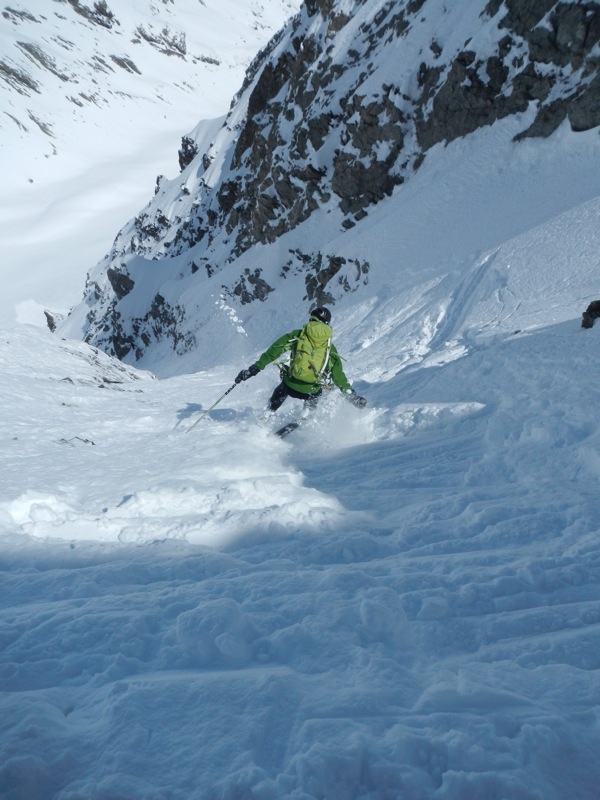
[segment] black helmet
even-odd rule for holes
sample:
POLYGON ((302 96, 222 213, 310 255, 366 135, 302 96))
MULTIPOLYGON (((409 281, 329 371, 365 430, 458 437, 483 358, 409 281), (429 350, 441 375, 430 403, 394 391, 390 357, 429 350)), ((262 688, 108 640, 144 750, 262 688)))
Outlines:
POLYGON ((323 307, 318 307, 310 312, 310 319, 316 319, 328 325, 331 321, 331 312, 327 308, 323 307))

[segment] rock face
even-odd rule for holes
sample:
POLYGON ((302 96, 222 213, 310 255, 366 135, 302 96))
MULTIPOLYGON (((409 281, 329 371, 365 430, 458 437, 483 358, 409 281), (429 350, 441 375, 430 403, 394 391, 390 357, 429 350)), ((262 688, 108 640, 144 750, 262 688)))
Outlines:
POLYGON ((536 119, 518 138, 530 136, 550 136, 567 116, 573 130, 586 130, 600 124, 598 57, 591 52, 600 37, 600 15, 597 3, 555 3, 550 0, 511 0, 504 4, 499 0, 491 0, 485 10, 488 15, 499 16, 499 29, 505 32, 498 42, 497 52, 483 59, 472 49, 465 49, 455 57, 441 87, 437 82, 435 68, 423 66, 421 78, 424 86, 433 84, 432 113, 418 124, 419 139, 424 151, 439 141, 448 141, 472 132, 483 125, 488 125, 503 117, 525 111, 533 101, 538 105, 536 119), (501 13, 505 6, 509 13, 501 13))
POLYGON ((600 126, 600 5, 596 2, 554 2, 550 0, 484 0, 463 5, 427 0, 306 0, 301 11, 255 60, 220 132, 209 147, 194 155, 193 142, 188 139, 181 180, 159 188, 148 208, 119 233, 109 256, 89 279, 85 339, 121 357, 139 358, 154 343, 168 338, 176 351, 193 346, 195 333, 185 296, 200 275, 207 283, 204 292, 216 285, 239 305, 263 301, 292 275, 303 278, 304 300, 333 303, 344 291, 355 291, 368 280, 369 263, 348 264, 333 253, 292 249, 278 276, 265 276, 260 266, 247 267, 248 254, 258 245, 270 246, 318 214, 339 232, 349 231, 417 170, 433 146, 464 137, 509 115, 524 120, 517 138, 550 136, 566 120, 575 132, 600 126), (146 289, 149 271, 156 287, 154 261, 170 265, 158 293, 146 289))

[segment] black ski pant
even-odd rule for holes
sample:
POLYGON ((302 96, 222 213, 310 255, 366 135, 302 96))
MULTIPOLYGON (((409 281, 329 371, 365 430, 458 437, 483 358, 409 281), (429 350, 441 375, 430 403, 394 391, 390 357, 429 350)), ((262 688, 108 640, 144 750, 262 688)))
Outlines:
POLYGON ((301 393, 289 387, 282 381, 275 389, 269 401, 268 407, 271 412, 277 411, 287 398, 289 396, 304 401, 304 407, 309 410, 314 410, 322 393, 322 387, 316 392, 311 394, 301 393))

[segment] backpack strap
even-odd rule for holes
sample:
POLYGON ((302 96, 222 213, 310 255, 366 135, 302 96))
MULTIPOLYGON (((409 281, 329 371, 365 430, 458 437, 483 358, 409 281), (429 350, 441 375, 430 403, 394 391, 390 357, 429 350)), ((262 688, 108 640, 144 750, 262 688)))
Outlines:
POLYGON ((329 362, 331 347, 331 336, 327 341, 326 352, 325 357, 322 368, 319 372, 318 376, 320 380, 327 374, 327 367, 329 362))
POLYGON ((281 356, 272 362, 276 366, 278 367, 280 371, 285 370, 289 367, 293 357, 292 354, 296 344, 298 341, 298 337, 294 337, 288 340, 289 347, 287 349, 281 356))

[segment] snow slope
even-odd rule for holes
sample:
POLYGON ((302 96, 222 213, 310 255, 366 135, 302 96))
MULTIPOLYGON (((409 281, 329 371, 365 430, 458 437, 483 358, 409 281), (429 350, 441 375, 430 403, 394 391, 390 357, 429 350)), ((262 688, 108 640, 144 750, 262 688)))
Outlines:
POLYGON ((64 313, 80 299, 87 271, 108 251, 117 229, 149 199, 158 174, 175 177, 179 171, 177 154, 182 139, 200 120, 224 116, 251 60, 299 7, 301 0, 180 0, 157 3, 146 0, 111 0, 107 3, 71 3, 64 0, 31 0, 26 4, 10 4, 0 16, 0 96, 2 100, 0 154, 3 164, 3 183, 0 198, 0 237, 3 243, 1 322, 8 325, 18 321, 44 325, 43 308, 64 313), (92 12, 104 4, 111 16, 92 12))
MULTIPOLYGON (((599 199, 590 198, 506 240, 499 219, 494 252, 481 254, 478 268, 464 271, 460 293, 442 276, 429 275, 427 291, 400 282, 389 250, 387 277, 333 319, 349 375, 370 404, 361 412, 336 393, 326 396, 315 418, 283 442, 270 432, 300 409, 289 400, 274 421, 260 418, 276 378, 275 367, 237 388, 189 433, 190 425, 230 386, 243 361, 223 347, 212 368, 159 380, 36 327, 19 326, 1 336, 2 389, 0 524, 1 535, 0 796, 9 800, 268 798, 546 800, 593 800, 598 792, 600 626, 599 445, 595 364, 600 328, 580 329, 581 301, 596 289, 599 199), (432 335, 432 323, 442 308, 443 322, 432 335)), ((254 324, 248 348, 275 337, 271 315, 254 324)))
MULTIPOLYGON (((140 372, 86 345, 35 326, 5 324, 0 333, 0 725, 0 799, 8 800, 189 800, 257 798, 303 800, 597 800, 599 779, 600 647, 599 443, 596 365, 600 326, 582 331, 579 315, 598 292, 599 130, 574 134, 564 126, 548 140, 513 143, 513 121, 507 120, 464 140, 433 148, 419 171, 386 205, 373 208, 359 230, 329 244, 332 253, 368 255, 373 267, 360 291, 346 294, 334 308, 335 339, 349 377, 370 403, 360 412, 335 392, 325 396, 315 417, 282 442, 271 431, 300 412, 289 400, 273 420, 261 417, 278 375, 274 366, 236 388, 189 432, 191 426, 232 384, 235 376, 281 333, 302 322, 303 305, 284 286, 276 303, 236 306, 222 292, 188 299, 213 310, 193 352, 177 362, 167 345, 140 372)), ((35 248, 32 279, 60 260, 64 247, 49 238, 35 248)), ((266 268, 277 270, 300 241, 291 233, 266 268)), ((62 184, 48 182, 48 214, 61 208, 62 184)), ((324 235, 316 217, 301 233, 318 248, 324 235)), ((74 254, 87 247, 87 233, 80 226, 68 241, 74 254)), ((113 189, 104 180, 98 189, 107 208, 113 189)), ((258 247, 241 268, 265 255, 258 247)))

